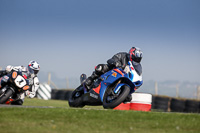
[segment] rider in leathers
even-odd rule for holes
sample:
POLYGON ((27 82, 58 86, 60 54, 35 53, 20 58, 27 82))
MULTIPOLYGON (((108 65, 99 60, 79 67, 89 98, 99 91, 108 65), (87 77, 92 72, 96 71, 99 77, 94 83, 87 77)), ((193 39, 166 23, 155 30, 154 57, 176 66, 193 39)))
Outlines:
POLYGON ((34 98, 39 87, 39 80, 37 76, 38 72, 39 72, 40 66, 36 61, 30 61, 27 67, 21 66, 14 66, 16 67, 9 65, 8 66, 7 65, 6 70, 4 70, 0 71, 0 90, 1 92, 1 88, 5 85, 6 85, 6 81, 7 82, 4 77, 5 76, 11 72, 14 71, 21 71, 23 76, 27 77, 27 78, 29 81, 29 85, 31 88, 31 89, 26 91, 25 94, 23 92, 20 96, 20 99, 11 103, 11 104, 16 105, 22 105, 24 101, 25 95, 30 98, 34 98))
MULTIPOLYGON (((142 58, 142 51, 139 49, 141 48, 133 47, 129 50, 129 53, 123 52, 118 53, 114 55, 111 59, 107 60, 107 64, 100 64, 96 66, 95 70, 92 74, 91 76, 86 79, 85 83, 87 86, 89 90, 91 86, 92 85, 94 80, 101 76, 103 74, 116 67, 124 69, 128 64, 129 61, 131 61, 133 65, 133 66, 138 74, 141 75, 142 73, 142 67, 140 63, 142 58)), ((126 100, 127 101, 131 101, 131 96, 129 95, 126 100)), ((134 89, 138 89, 140 87, 138 87, 134 89)))

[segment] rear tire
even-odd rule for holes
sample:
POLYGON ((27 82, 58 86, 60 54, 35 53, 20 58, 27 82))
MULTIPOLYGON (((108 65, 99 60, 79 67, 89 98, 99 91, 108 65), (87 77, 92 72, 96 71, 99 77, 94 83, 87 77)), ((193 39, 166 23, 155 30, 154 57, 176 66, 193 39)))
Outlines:
MULTIPOLYGON (((121 91, 117 97, 117 98, 112 101, 111 102, 107 101, 107 99, 109 96, 110 95, 106 92, 104 96, 103 103, 103 107, 109 109, 109 108, 112 109, 114 108, 123 102, 129 94, 130 92, 130 87, 125 85, 121 87, 121 91)), ((111 87, 110 89, 112 89, 111 87)))
POLYGON ((5 94, 0 97, 0 104, 4 104, 9 98, 9 97, 13 95, 14 92, 10 89, 9 89, 7 90, 6 90, 5 94))

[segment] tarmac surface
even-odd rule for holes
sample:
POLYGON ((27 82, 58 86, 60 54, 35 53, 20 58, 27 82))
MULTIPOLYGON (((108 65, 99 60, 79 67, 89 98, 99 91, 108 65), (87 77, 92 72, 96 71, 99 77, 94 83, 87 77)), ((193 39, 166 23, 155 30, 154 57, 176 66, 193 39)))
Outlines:
POLYGON ((63 107, 59 107, 45 106, 29 106, 15 105, 10 105, 0 104, 0 108, 11 108, 15 107, 22 108, 61 108, 63 107))

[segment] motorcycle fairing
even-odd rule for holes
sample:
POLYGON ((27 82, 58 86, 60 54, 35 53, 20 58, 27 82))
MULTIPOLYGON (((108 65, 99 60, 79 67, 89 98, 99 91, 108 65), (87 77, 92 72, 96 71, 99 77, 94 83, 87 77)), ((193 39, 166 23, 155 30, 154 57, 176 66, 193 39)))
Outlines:
MULTIPOLYGON (((24 76, 22 76, 22 72, 18 71, 14 71, 14 72, 8 74, 0 78, 0 82, 4 81, 5 82, 6 80, 6 84, 2 87, 5 87, 5 92, 7 89, 7 87, 13 91, 14 93, 10 99, 7 99, 9 100, 4 103, 9 104, 16 100, 18 98, 18 94, 20 94, 24 92, 24 91, 29 89, 29 80, 24 78, 24 76)), ((2 84, 1 82, 0 86, 2 84)), ((3 91, 3 88, 2 89, 3 91)))
POLYGON ((85 93, 83 98, 82 99, 82 100, 84 104, 93 106, 94 105, 102 105, 102 103, 99 95, 100 94, 96 93, 92 88, 89 92, 85 93))
MULTIPOLYGON (((115 68, 117 69, 114 69, 110 71, 109 71, 101 76, 102 79, 104 79, 101 83, 100 92, 100 96, 102 103, 103 101, 103 99, 105 92, 107 88, 108 87, 112 84, 118 80, 123 78, 125 79, 129 77, 128 74, 127 74, 120 69, 119 68, 115 68)), ((122 83, 121 83, 117 85, 117 89, 115 89, 115 93, 119 92, 117 91, 122 87, 120 86, 126 85, 128 84, 122 83)), ((133 88, 135 88, 135 87, 132 82, 130 81, 127 83, 133 84, 129 86, 134 86, 133 88)))
POLYGON ((128 62, 130 71, 129 70, 130 75, 129 73, 129 79, 136 85, 134 86, 138 86, 142 85, 143 81, 142 79, 142 75, 139 75, 134 68, 131 62, 130 61, 128 62))
POLYGON ((129 86, 130 88, 130 86, 124 83, 121 83, 117 84, 117 85, 114 90, 114 93, 117 94, 121 87, 125 85, 129 86))
POLYGON ((97 87, 93 89, 98 95, 100 93, 101 83, 100 83, 98 87, 97 87))

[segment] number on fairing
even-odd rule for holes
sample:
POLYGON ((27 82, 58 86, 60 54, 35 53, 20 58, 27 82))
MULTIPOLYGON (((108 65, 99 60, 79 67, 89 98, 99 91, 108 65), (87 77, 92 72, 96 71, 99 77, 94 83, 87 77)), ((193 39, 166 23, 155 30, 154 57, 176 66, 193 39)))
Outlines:
POLYGON ((15 82, 16 86, 19 86, 17 87, 21 88, 26 85, 26 80, 20 75, 18 75, 14 82, 15 82))

